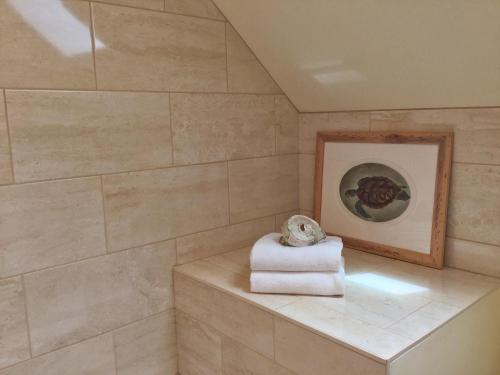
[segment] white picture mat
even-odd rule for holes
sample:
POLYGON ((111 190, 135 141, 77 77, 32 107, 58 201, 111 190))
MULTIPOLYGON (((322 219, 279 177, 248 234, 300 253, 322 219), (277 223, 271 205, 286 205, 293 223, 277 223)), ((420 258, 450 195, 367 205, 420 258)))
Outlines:
POLYGON ((321 226, 326 232, 410 250, 421 253, 430 254, 434 200, 438 151, 438 145, 387 144, 329 142, 325 144, 321 209, 321 226), (369 162, 382 163, 398 171, 406 180, 410 186, 411 198, 408 208, 399 218, 386 222, 372 222, 366 221, 356 216, 345 207, 340 198, 339 187, 341 179, 348 170, 357 165, 369 162))

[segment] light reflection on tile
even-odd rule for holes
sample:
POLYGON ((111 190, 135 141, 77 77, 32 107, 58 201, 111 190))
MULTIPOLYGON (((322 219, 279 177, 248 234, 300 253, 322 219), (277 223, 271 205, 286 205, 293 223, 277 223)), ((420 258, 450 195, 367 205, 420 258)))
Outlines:
MULTIPOLYGON (((92 56, 92 47, 90 31, 90 17, 89 4, 83 1, 61 0, 5 0, 0 3, 0 87, 31 88, 91 89, 95 87, 95 81, 92 56)), ((102 42, 98 41, 96 47, 103 49, 102 42)))

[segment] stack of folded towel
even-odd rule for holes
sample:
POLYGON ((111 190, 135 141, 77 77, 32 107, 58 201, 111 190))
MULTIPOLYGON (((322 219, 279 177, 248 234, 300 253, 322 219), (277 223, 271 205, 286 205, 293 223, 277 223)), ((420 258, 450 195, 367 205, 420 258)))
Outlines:
POLYGON ((252 273, 250 280, 252 292, 266 293, 322 295, 343 295, 345 288, 345 277, 343 259, 341 255, 343 245, 342 240, 338 237, 329 236, 323 241, 314 245, 302 247, 293 247, 280 244, 281 233, 271 233, 263 237, 256 242, 252 249, 250 260, 252 273))

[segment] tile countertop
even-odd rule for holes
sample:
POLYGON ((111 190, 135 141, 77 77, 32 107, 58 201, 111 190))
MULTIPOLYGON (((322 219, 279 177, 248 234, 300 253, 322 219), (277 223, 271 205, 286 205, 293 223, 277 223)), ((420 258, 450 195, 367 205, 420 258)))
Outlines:
POLYGON ((260 294, 249 293, 249 247, 177 266, 175 271, 235 296, 336 342, 382 363, 389 362, 471 305, 500 286, 500 279, 493 278, 449 268, 436 270, 349 249, 342 250, 346 263, 346 293, 344 297, 326 297, 260 294))

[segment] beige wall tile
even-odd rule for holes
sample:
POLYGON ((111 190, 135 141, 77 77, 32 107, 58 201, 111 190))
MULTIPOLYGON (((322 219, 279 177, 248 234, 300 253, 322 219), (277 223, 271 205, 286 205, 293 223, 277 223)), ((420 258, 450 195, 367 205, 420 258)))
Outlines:
POLYGON ((0 87, 23 88, 50 88, 87 89, 95 87, 90 30, 90 17, 89 6, 87 2, 66 0, 56 1, 22 0, 24 1, 0 1, 0 87), (67 39, 67 35, 72 35, 71 39, 67 39))
POLYGON ((463 240, 448 237, 446 241, 445 262, 447 266, 466 270, 496 277, 500 277, 500 247, 496 246, 463 240))
POLYGON ((173 240, 126 251, 26 275, 25 280, 32 348, 35 355, 59 348, 162 311, 173 306, 171 269, 175 263, 175 249, 173 240))
POLYGON ((298 151, 299 114, 298 113, 286 96, 275 96, 276 112, 276 123, 277 127, 276 132, 276 153, 278 154, 297 153, 298 151))
POLYGON ((20 361, 28 359, 30 356, 25 310, 23 289, 21 279, 21 277, 0 280, 0 368, 12 365, 20 361))
POLYGON ((9 144, 9 140, 7 131, 7 127, 4 100, 4 95, 3 91, 0 91, 0 185, 12 183, 13 180, 12 175, 11 161, 9 144))
POLYGON ((500 166, 495 166, 460 164, 455 163, 453 167, 448 222, 448 234, 452 237, 498 245, 500 244, 500 166))
POLYGON ((314 188, 315 166, 315 155, 305 154, 299 154, 299 205, 300 209, 311 211, 313 210, 314 202, 314 188))
POLYGON ((177 239, 177 253, 178 263, 181 264, 222 253, 253 245, 254 242, 263 235, 273 231, 274 225, 274 217, 268 217, 238 224, 228 226, 183 237, 177 239))
POLYGON ((104 3, 120 5, 128 6, 147 9, 158 10, 164 10, 164 0, 100 0, 100 2, 104 3))
POLYGON ((100 174, 170 166, 171 162, 171 148, 169 102, 168 94, 104 92, 32 91, 7 91, 7 101, 16 181, 26 181, 100 174))
POLYGON ((222 339, 219 333, 207 325, 191 318, 188 315, 177 309, 176 312, 176 323, 178 344, 179 356, 179 372, 184 375, 222 375, 222 339))
POLYGON ((171 238, 210 229, 228 224, 227 168, 225 163, 198 166, 183 167, 106 176, 103 177, 104 194, 109 247, 113 251, 171 238))
POLYGON ((367 112, 338 112, 336 113, 305 113, 299 115, 299 149, 301 153, 315 154, 316 146, 316 134, 320 131, 368 131, 370 127, 370 114, 367 112))
POLYGON ((274 146, 274 97, 267 95, 193 94, 172 94, 172 122, 174 149, 174 162, 178 165, 212 162, 216 161, 272 155, 274 146))
POLYGON ((58 374, 73 375, 106 375, 115 374, 113 346, 111 335, 108 334, 87 340, 76 344, 38 357, 0 371, 0 375, 54 375, 58 374))
POLYGON ((273 358, 273 328, 272 315, 235 297, 229 295, 192 279, 175 271, 175 293, 176 307, 196 319, 208 324, 222 333, 238 341, 269 358, 273 358))
POLYGON ((298 160, 297 155, 289 155, 229 162, 230 217, 232 223, 294 210, 298 208, 298 160))
POLYGON ((299 213, 302 215, 307 216, 311 218, 313 218, 313 216, 314 216, 312 211, 306 210, 301 209, 300 211, 299 209, 299 213))
POLYGON ((228 85, 229 92, 267 93, 281 93, 281 89, 277 85, 269 74, 234 28, 228 23, 226 24, 227 42, 228 85))
POLYGON ((212 0, 165 0, 165 11, 170 12, 181 14, 203 17, 216 19, 223 20, 225 19, 212 0))
POLYGON ((247 348, 233 340, 225 337, 223 341, 223 375, 244 375, 248 374, 257 375, 293 375, 294 373, 279 365, 275 362, 247 348))
POLYGON ((284 222, 288 220, 291 216, 300 214, 299 210, 295 210, 280 214, 279 214, 275 216, 275 232, 281 232, 282 224, 283 226, 284 222))
POLYGON ((116 354, 117 375, 175 375, 177 372, 177 358, 175 324, 175 317, 174 309, 132 324, 119 329, 113 332, 114 343, 116 354))
POLYGON ((223 22, 160 13, 92 3, 96 36, 107 46, 96 51, 97 82, 100 89, 126 89, 153 91, 226 91, 225 27, 223 22))
POLYGON ((431 131, 454 131, 454 144, 453 157, 455 161, 488 164, 500 164, 500 144, 498 140, 500 136, 500 108, 478 108, 474 109, 446 109, 372 112, 372 130, 401 131, 408 130, 431 131))
POLYGON ((104 224, 100 181, 97 177, 21 185, 12 185, 0 187, 0 216, 2 220, 0 227, 0 278, 69 262, 105 253, 104 224))
POLYGON ((297 326, 282 319, 275 318, 275 338, 276 362, 292 370, 296 373, 302 375, 307 375, 311 374, 311 366, 313 366, 313 373, 317 375, 342 375, 346 374, 353 375, 385 375, 385 366, 304 329, 297 326))

